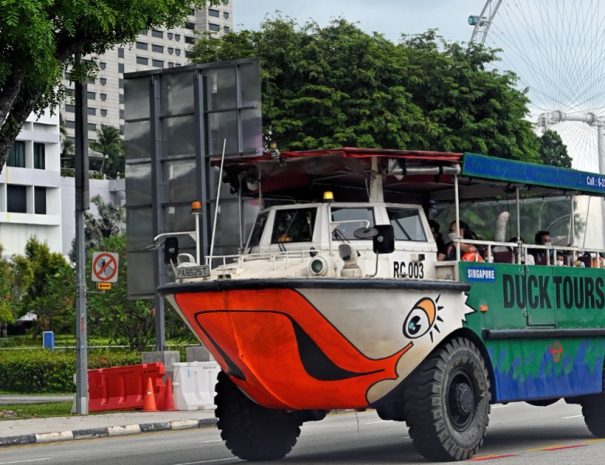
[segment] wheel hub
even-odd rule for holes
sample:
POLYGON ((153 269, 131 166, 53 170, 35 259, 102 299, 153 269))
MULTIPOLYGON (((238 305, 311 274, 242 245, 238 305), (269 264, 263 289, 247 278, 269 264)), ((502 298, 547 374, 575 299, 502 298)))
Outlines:
POLYGON ((468 384, 464 383, 460 383, 454 387, 454 391, 455 405, 456 409, 460 415, 467 415, 471 413, 473 409, 474 405, 474 398, 473 394, 472 389, 468 384))

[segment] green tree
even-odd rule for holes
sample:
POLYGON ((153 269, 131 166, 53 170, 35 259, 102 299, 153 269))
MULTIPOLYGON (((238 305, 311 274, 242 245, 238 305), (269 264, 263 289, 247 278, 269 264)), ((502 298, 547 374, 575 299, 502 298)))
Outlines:
MULTIPOLYGON (((120 0, 87 0, 71 1, 49 0, 2 0, 0 4, 0 29, 2 39, 0 49, 0 173, 5 163, 7 153, 30 112, 56 106, 62 95, 61 78, 71 67, 75 55, 90 56, 101 54, 119 44, 133 42, 139 32, 158 27, 170 27, 183 23, 191 8, 208 3, 220 3, 219 0, 153 0, 124 1, 120 0)), ((75 75, 81 77, 95 68, 89 62, 74 70, 75 75)))
POLYGON ((485 70, 497 58, 496 52, 480 46, 463 47, 459 44, 445 42, 433 31, 414 36, 404 36, 398 45, 378 34, 368 34, 343 19, 338 19, 323 28, 312 22, 300 26, 293 20, 278 17, 264 22, 260 31, 244 31, 229 34, 219 39, 204 35, 194 46, 192 60, 197 63, 257 56, 261 59, 263 119, 265 126, 281 149, 302 149, 350 146, 467 151, 487 153, 502 157, 538 161, 538 141, 529 122, 523 119, 527 112, 527 96, 515 88, 516 78, 513 74, 485 70))
POLYGON ((73 297, 75 293, 74 281, 75 277, 73 269, 61 254, 51 251, 46 243, 40 242, 33 236, 27 242, 24 256, 13 257, 16 278, 19 282, 20 288, 15 290, 19 303, 19 314, 22 315, 28 312, 34 312, 38 317, 36 324, 36 330, 53 330, 59 332, 73 330, 74 316, 73 297))
POLYGON ((97 132, 97 140, 91 143, 90 147, 104 156, 100 166, 99 173, 106 174, 108 178, 115 179, 120 174, 124 175, 125 166, 124 151, 124 146, 122 138, 118 129, 110 126, 105 126, 97 132))
POLYGON ((14 306, 12 288, 14 281, 14 277, 13 268, 11 262, 3 256, 3 249, 0 244, 0 337, 3 335, 4 329, 7 323, 12 323, 15 317, 14 310, 14 306))
POLYGON ((546 130, 540 139, 540 158, 543 164, 560 167, 571 168, 571 164, 572 160, 567 151, 567 147, 563 142, 559 134, 552 130, 546 130))

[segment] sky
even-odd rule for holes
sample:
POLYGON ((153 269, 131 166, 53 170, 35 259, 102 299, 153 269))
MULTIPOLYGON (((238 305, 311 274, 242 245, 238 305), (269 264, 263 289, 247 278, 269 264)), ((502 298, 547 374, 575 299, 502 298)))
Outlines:
POLYGON ((467 24, 467 19, 470 14, 479 15, 485 4, 484 0, 303 0, 233 0, 234 29, 258 29, 265 15, 273 15, 278 10, 302 24, 311 18, 324 26, 333 18, 342 17, 351 22, 358 23, 359 27, 367 32, 380 32, 393 41, 397 41, 402 33, 409 34, 422 33, 429 29, 437 29, 447 40, 468 42, 473 28, 467 24))

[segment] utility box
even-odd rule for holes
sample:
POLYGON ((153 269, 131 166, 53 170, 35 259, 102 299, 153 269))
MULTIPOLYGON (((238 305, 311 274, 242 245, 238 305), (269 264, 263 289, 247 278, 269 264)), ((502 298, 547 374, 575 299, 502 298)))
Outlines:
POLYGON ((42 335, 43 348, 48 349, 52 351, 54 351, 55 347, 55 336, 53 331, 44 331, 42 335))

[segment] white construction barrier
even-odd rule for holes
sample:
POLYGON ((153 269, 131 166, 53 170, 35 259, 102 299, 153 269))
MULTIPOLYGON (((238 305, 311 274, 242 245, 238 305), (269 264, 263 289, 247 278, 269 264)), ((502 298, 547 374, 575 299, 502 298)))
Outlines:
POLYGON ((191 362, 187 363, 173 363, 174 373, 173 391, 174 403, 176 410, 187 410, 210 409, 214 408, 215 385, 220 368, 217 362, 191 362))

